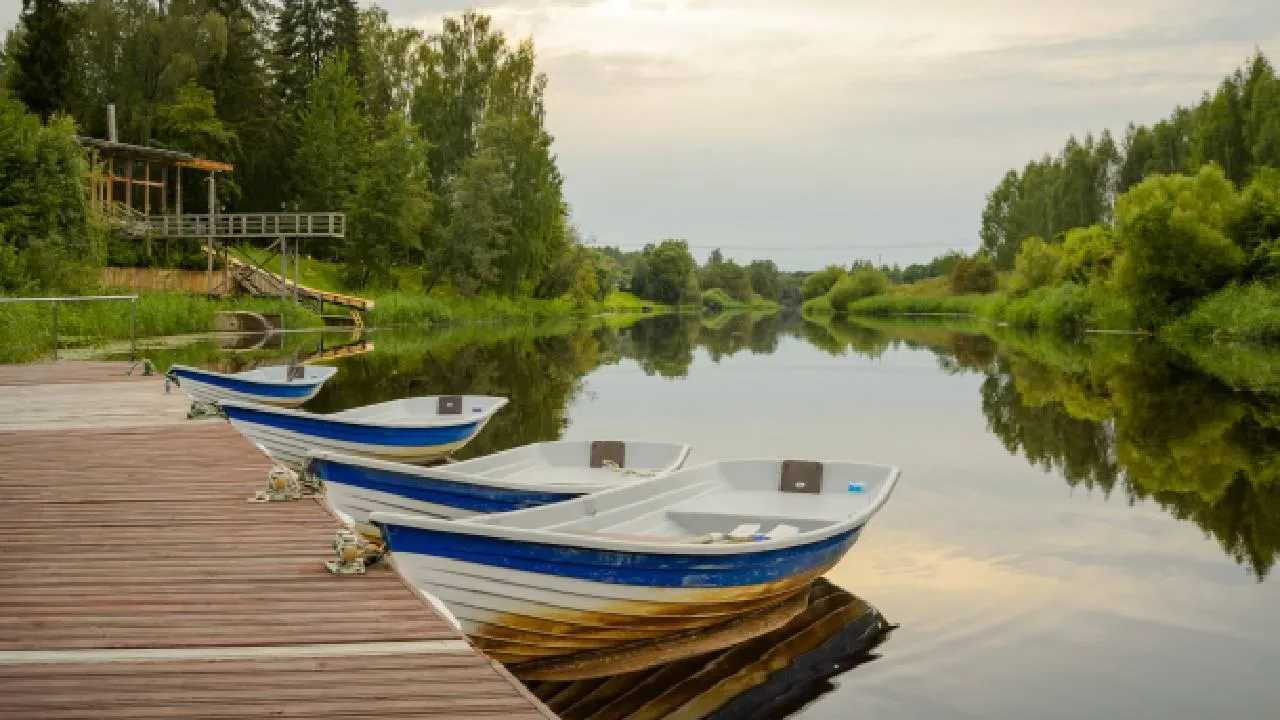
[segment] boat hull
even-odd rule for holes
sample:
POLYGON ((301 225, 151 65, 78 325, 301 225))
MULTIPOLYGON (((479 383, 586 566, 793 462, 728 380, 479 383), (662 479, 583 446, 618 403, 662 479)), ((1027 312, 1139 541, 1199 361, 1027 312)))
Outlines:
POLYGON ((447 519, 456 519, 484 513, 507 512, 580 497, 583 493, 557 492, 531 484, 527 487, 503 487, 485 484, 481 481, 469 482, 434 477, 417 467, 414 474, 400 473, 376 467, 351 464, 325 457, 312 457, 306 462, 305 469, 309 475, 322 481, 327 504, 345 520, 366 523, 371 512, 405 512, 447 519))
POLYGON ((452 534, 394 525, 383 526, 396 567, 410 582, 443 602, 476 645, 498 660, 512 665, 587 651, 596 651, 720 624, 785 602, 833 566, 857 540, 860 527, 820 541, 781 550, 712 556, 662 554, 651 550, 630 552, 530 543, 474 535, 452 534))
POLYGON ((451 425, 431 427, 385 427, 345 422, 318 416, 280 415, 253 408, 225 404, 222 408, 234 428, 250 440, 261 445, 278 461, 294 469, 300 469, 308 453, 319 450, 326 450, 385 459, 412 462, 421 462, 439 458, 462 447, 480 431, 489 419, 487 415, 476 420, 451 425))
POLYGON ((270 383, 247 380, 185 368, 175 367, 170 370, 179 380, 179 388, 196 402, 216 402, 231 400, 287 407, 294 407, 305 403, 319 393, 327 377, 312 382, 270 383))

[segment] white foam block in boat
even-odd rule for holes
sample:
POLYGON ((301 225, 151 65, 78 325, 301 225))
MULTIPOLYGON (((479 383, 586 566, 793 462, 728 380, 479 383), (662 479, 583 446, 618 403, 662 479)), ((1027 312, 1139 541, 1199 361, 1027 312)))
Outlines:
POLYGON ((760 529, 760 524, 756 523, 754 524, 741 524, 734 528, 728 535, 730 539, 743 539, 750 538, 760 529))

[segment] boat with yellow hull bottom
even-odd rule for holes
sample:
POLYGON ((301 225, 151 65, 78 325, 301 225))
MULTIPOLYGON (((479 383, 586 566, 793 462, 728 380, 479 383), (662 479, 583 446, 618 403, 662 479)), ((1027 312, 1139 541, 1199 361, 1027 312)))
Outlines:
POLYGON ((372 513, 369 519, 384 536, 398 570, 409 582, 442 601, 473 641, 494 656, 513 665, 714 626, 788 600, 836 563, 854 544, 871 517, 886 503, 899 477, 898 468, 871 464, 782 460, 736 460, 705 464, 610 490, 536 508, 450 521, 397 513, 372 513))

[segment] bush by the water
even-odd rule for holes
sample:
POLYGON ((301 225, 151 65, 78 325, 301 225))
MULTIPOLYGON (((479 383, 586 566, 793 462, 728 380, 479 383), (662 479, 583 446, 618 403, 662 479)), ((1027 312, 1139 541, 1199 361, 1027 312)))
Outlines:
POLYGON ((990 260, 983 256, 969 257, 957 262, 951 276, 951 289, 957 295, 994 292, 998 288, 999 280, 998 274, 994 265, 990 260))

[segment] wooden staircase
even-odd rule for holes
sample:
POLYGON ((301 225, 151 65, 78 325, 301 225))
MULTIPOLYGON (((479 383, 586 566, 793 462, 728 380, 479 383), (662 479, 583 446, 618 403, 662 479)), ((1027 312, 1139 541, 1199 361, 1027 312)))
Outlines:
MULTIPOLYGON (((225 258, 234 283, 245 292, 257 296, 278 297, 282 295, 293 296, 295 283, 290 279, 229 254, 225 258)), ((319 290, 298 283, 296 289, 299 302, 304 299, 319 303, 327 303, 346 308, 351 311, 353 324, 358 327, 363 327, 363 318, 358 314, 371 310, 374 306, 374 301, 359 297, 319 290)), ((209 245, 203 245, 202 250, 208 255, 211 251, 209 245)))

